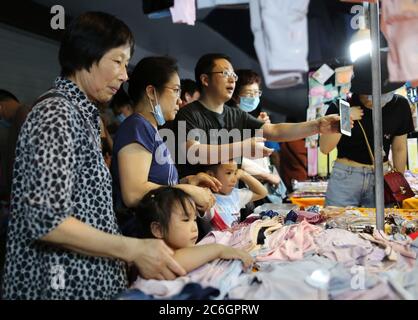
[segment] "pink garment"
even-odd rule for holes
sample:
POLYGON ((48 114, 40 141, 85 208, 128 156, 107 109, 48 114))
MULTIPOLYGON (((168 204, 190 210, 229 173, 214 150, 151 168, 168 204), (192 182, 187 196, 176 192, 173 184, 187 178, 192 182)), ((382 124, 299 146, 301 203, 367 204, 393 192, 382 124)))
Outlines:
POLYGON ((229 231, 211 231, 210 233, 206 235, 203 239, 196 244, 197 245, 201 245, 217 243, 219 244, 228 245, 229 242, 231 237, 232 237, 232 233, 229 231))
POLYGON ((215 243, 242 249, 250 251, 254 245, 252 240, 251 233, 251 225, 238 224, 239 228, 236 226, 232 228, 222 231, 212 231, 201 240, 197 245, 211 244, 215 243))
POLYGON ((318 148, 316 147, 312 147, 307 149, 308 151, 308 176, 316 176, 318 173, 318 148))
POLYGON ((300 221, 305 220, 308 222, 312 224, 316 224, 320 223, 324 221, 324 217, 321 214, 313 212, 305 211, 296 211, 297 215, 298 215, 297 222, 302 222, 300 221))
MULTIPOLYGON (((226 285, 230 285, 235 282, 237 277, 241 274, 242 270, 241 262, 237 260, 221 260, 217 259, 202 266, 188 273, 187 276, 180 277, 173 280, 147 280, 140 277, 132 284, 131 289, 138 289, 157 298, 169 298, 174 295, 179 294, 187 283, 198 283, 205 287, 209 286, 221 289, 226 285)), ((223 295, 227 294, 223 291, 223 295)))
POLYGON ((274 217, 276 218, 261 220, 257 220, 245 227, 238 231, 235 231, 232 238, 231 237, 230 245, 234 247, 240 248, 249 252, 254 250, 259 249, 260 245, 257 245, 257 241, 259 233, 262 228, 267 228, 267 230, 273 228, 281 228, 281 224, 278 217, 274 217))
POLYGON ((324 98, 328 99, 332 99, 333 95, 332 92, 326 91, 324 94, 324 98))
POLYGON ((370 265, 376 265, 380 266, 382 261, 385 256, 384 250, 374 246, 371 242, 364 239, 357 234, 341 229, 329 229, 324 231, 315 238, 315 241, 318 247, 318 254, 320 255, 341 263, 345 266, 349 267, 355 265, 369 266, 370 265))
POLYGON ((382 232, 377 231, 379 230, 374 230, 373 236, 376 242, 386 247, 390 247, 397 252, 403 256, 407 258, 409 265, 412 267, 415 263, 417 256, 416 252, 413 251, 410 247, 412 240, 408 238, 407 239, 406 241, 395 241, 389 240, 388 236, 382 232))
POLYGON ((324 86, 318 86, 311 88, 309 92, 309 95, 312 96, 321 96, 321 97, 325 95, 326 91, 324 86))
POLYGON ((239 229, 233 231, 232 235, 228 244, 230 246, 248 251, 250 251, 254 246, 258 242, 254 242, 252 237, 251 234, 252 225, 246 225, 244 226, 243 226, 239 229))
POLYGON ((381 28, 388 42, 389 47, 388 64, 388 68, 391 82, 418 81, 418 76, 418 3, 416 0, 384 0, 382 3, 382 15, 381 28))
POLYGON ((195 0, 174 0, 174 6, 170 8, 173 23, 184 23, 190 25, 195 25, 196 17, 196 13, 195 0))
POLYGON ((279 221, 278 217, 272 218, 274 219, 257 220, 250 224, 242 223, 224 231, 212 231, 201 240, 197 245, 216 243, 225 245, 245 250, 249 252, 259 248, 257 244, 257 240, 260 230, 264 227, 271 231, 274 229, 278 229, 282 226, 279 221))
POLYGON ((350 290, 342 294, 335 297, 334 300, 399 300, 400 298, 388 283, 381 281, 377 285, 370 289, 364 290, 350 290))
MULTIPOLYGON (((234 264, 236 260, 220 260, 218 259, 204 265, 190 272, 188 275, 192 282, 200 283, 203 287, 210 286, 218 288, 221 286, 220 279, 222 279, 226 273, 230 273, 228 271, 233 264, 234 264)), ((239 272, 242 272, 242 268, 241 268, 239 272)))
POLYGON ((314 236, 322 230, 321 228, 312 225, 305 221, 300 222, 302 223, 289 226, 286 226, 268 236, 266 239, 265 244, 268 249, 267 252, 261 252, 256 258, 257 261, 284 260, 289 260, 291 261, 303 259, 304 253, 317 249, 314 239, 314 236))

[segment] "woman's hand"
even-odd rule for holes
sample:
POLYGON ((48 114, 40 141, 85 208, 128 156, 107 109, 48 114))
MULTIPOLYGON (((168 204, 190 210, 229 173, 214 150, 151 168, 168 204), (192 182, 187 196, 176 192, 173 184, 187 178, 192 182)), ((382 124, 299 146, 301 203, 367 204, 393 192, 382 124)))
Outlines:
POLYGON ((265 112, 260 112, 260 113, 257 119, 265 123, 266 124, 270 124, 271 122, 269 117, 267 113, 265 112))
POLYGON ((355 121, 357 120, 361 120, 364 114, 364 112, 362 108, 358 106, 354 106, 350 108, 350 116, 351 120, 355 121))
POLYGON ((188 189, 187 193, 191 196, 195 203, 197 208, 200 212, 205 212, 214 206, 216 202, 216 198, 215 197, 209 188, 205 188, 194 186, 193 186, 192 190, 188 189))
POLYGON ((219 192, 219 191, 222 187, 222 183, 217 179, 205 173, 201 172, 196 175, 192 175, 187 177, 187 183, 191 184, 191 185, 209 188, 214 192, 219 192))
POLYGON ((132 256, 129 260, 136 265, 141 276, 146 279, 173 280, 179 276, 183 276, 186 275, 186 271, 176 261, 173 257, 174 253, 164 242, 163 240, 155 239, 136 239, 130 238, 132 242, 130 249, 132 256))
POLYGON ((242 261, 245 269, 251 267, 254 262, 254 260, 252 256, 245 251, 240 249, 238 249, 231 247, 222 245, 218 245, 222 247, 220 247, 220 254, 219 258, 221 259, 225 259, 229 260, 234 259, 238 259, 242 261))

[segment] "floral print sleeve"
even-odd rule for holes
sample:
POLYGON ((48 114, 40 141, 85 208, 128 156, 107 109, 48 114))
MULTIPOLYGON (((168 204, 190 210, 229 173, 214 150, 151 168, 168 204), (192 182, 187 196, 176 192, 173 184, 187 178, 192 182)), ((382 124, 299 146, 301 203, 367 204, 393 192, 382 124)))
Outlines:
POLYGON ((72 193, 75 176, 75 142, 71 130, 71 107, 69 102, 63 99, 49 98, 36 106, 21 134, 20 145, 30 146, 25 149, 19 148, 16 157, 21 165, 16 169, 17 179, 14 185, 15 197, 19 196, 23 205, 29 209, 15 214, 29 213, 21 218, 26 220, 27 234, 33 241, 47 234, 72 213, 72 193))

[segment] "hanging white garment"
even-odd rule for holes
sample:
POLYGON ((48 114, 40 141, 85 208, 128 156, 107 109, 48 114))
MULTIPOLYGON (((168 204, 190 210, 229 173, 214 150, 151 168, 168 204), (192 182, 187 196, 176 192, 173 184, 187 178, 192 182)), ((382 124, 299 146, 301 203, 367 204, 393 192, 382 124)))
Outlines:
POLYGON ((418 80, 418 2, 415 0, 386 0, 382 2, 382 21, 381 28, 388 42, 389 49, 388 62, 388 68, 390 77, 390 81, 395 82, 411 81, 418 80))
POLYGON ((265 81, 267 87, 273 89, 284 88, 296 85, 303 82, 303 72, 308 71, 308 64, 307 60, 308 52, 308 40, 307 15, 309 0, 258 0, 256 1, 250 1, 250 8, 251 28, 254 35, 254 44, 261 67, 265 81))
POLYGON ((170 8, 170 11, 172 18, 173 23, 182 23, 190 25, 195 25, 196 17, 196 11, 195 0, 174 0, 174 6, 170 8))
POLYGON ((197 0, 197 5, 198 9, 212 8, 216 6, 223 5, 230 5, 247 4, 251 1, 247 0, 197 0))

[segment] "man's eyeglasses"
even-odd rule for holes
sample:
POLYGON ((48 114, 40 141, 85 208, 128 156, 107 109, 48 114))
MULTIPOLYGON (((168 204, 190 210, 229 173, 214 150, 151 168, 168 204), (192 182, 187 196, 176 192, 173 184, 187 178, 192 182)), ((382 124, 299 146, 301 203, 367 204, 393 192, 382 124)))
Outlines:
POLYGON ((171 89, 175 94, 177 98, 180 98, 181 94, 181 88, 171 87, 165 86, 165 88, 171 89))
POLYGON ((261 97, 262 93, 262 91, 260 90, 256 90, 254 91, 247 91, 242 93, 241 96, 246 97, 261 97))
POLYGON ((238 77, 235 72, 227 70, 222 70, 224 71, 210 72, 208 73, 211 74, 217 74, 215 73, 223 74, 221 75, 225 78, 233 78, 235 82, 236 81, 238 80, 238 77))

